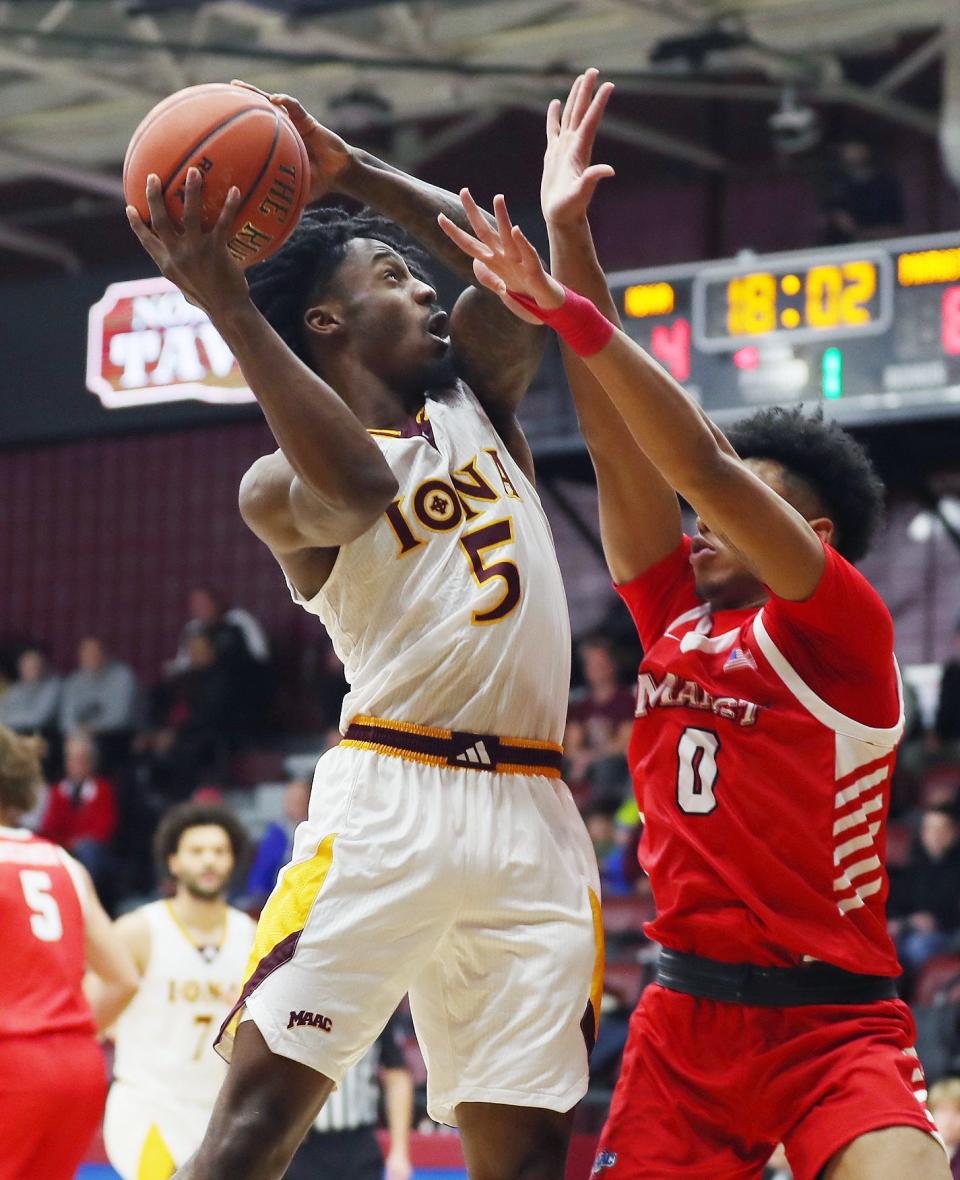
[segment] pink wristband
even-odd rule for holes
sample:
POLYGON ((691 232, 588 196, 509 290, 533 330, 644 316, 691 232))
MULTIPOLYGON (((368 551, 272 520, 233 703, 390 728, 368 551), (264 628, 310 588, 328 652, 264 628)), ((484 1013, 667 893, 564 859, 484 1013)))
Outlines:
POLYGON ((601 351, 611 340, 615 331, 614 325, 606 319, 591 301, 564 286, 565 300, 558 308, 546 310, 524 294, 507 291, 511 298, 557 332, 561 338, 578 356, 589 357, 601 351))

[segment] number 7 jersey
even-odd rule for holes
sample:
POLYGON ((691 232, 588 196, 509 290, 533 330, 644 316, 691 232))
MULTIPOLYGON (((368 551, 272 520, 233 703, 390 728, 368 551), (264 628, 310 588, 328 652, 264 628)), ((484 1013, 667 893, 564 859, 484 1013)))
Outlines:
POLYGON ((562 742, 569 680, 570 638, 566 601, 550 528, 536 492, 509 453, 473 394, 461 385, 447 395, 428 398, 424 410, 401 431, 370 431, 398 481, 398 496, 375 524, 357 539, 341 547, 329 580, 314 598, 306 602, 292 589, 294 599, 322 620, 344 665, 350 688, 343 705, 342 729, 356 716, 370 716, 468 732, 502 734, 557 743, 562 742))
POLYGON ((771 597, 764 606, 714 612, 697 599, 686 544, 620 591, 636 622, 646 652, 639 671, 635 726, 629 755, 639 806, 646 819, 639 856, 650 878, 658 911, 649 936, 673 949, 722 961, 791 966, 815 958, 854 972, 893 976, 900 970, 886 927, 885 825, 896 745, 903 726, 890 616, 869 583, 828 546, 821 583, 808 601, 795 604, 771 597))

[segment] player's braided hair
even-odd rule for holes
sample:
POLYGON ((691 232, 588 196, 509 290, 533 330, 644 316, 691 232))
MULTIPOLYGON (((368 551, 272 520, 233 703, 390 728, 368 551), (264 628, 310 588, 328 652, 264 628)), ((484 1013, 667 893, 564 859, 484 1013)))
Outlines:
POLYGON ((169 876, 168 860, 177 850, 184 833, 194 827, 217 826, 223 829, 229 838, 235 864, 239 865, 245 856, 249 843, 247 831, 238 817, 225 805, 186 802, 173 807, 161 818, 154 837, 154 854, 158 870, 162 877, 169 876))
POLYGON ((31 737, 20 736, 5 726, 0 725, 0 807, 20 813, 30 812, 36 803, 37 790, 42 778, 38 740, 31 737))
POLYGON ((345 257, 348 243, 355 238, 373 238, 388 245, 404 258, 413 275, 429 282, 425 256, 398 225, 366 209, 354 215, 337 206, 307 210, 289 239, 276 254, 249 270, 248 281, 252 300, 277 333, 300 359, 306 361, 303 314, 310 303, 325 291, 345 257))
POLYGON ((800 407, 785 409, 777 407, 763 410, 736 424, 729 433, 729 438, 741 458, 767 459, 781 464, 790 475, 803 481, 814 493, 835 526, 834 546, 847 560, 856 561, 865 555, 883 518, 885 489, 864 448, 836 423, 823 421, 822 409, 810 416, 800 407))

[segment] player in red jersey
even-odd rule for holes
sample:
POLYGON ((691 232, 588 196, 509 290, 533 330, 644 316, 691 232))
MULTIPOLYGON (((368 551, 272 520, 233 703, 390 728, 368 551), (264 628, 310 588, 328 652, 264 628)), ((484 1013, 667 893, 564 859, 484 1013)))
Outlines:
MULTIPOLYGON (((498 231, 471 215, 476 240, 446 222, 445 230, 475 261, 476 275, 520 315, 534 315, 560 330, 580 421, 598 474, 602 536, 613 576, 644 644, 631 761, 645 825, 640 858, 651 879, 659 913, 647 932, 664 945, 656 983, 647 989, 633 1017, 624 1065, 592 1174, 646 1180, 746 1180, 759 1177, 776 1143, 783 1141, 797 1180, 948 1180, 949 1169, 928 1110, 911 1015, 894 990, 899 967, 885 925, 884 831, 890 774, 903 720, 890 617, 878 595, 848 561, 862 556, 880 516, 882 489, 863 451, 842 431, 796 412, 763 412, 737 428, 730 444, 667 373, 588 302, 550 277, 497 198, 498 231), (699 537, 683 537, 677 492, 698 512, 699 537)), ((617 320, 585 220, 590 194, 610 168, 590 163, 593 139, 611 88, 590 71, 577 80, 564 108, 551 103, 542 195, 555 273, 617 320)))
POLYGON ((85 964, 106 982, 118 1004, 137 990, 137 974, 133 961, 116 936, 98 900, 88 873, 59 847, 15 826, 22 814, 33 807, 41 769, 34 743, 0 726, 0 928, 3 932, 3 952, 0 956, 0 1108, 4 1130, 0 1142, 0 1180, 72 1180, 101 1118, 106 1091, 105 1064, 95 1036, 94 1022, 82 988, 85 964))

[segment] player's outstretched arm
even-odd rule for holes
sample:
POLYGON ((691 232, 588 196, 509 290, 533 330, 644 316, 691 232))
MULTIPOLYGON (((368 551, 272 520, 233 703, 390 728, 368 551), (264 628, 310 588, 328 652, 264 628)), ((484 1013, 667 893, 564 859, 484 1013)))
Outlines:
MULTIPOLYGON (((714 532, 726 538, 776 596, 802 601, 817 589, 825 558, 819 537, 807 521, 735 456, 724 439, 669 374, 636 344, 604 318, 592 303, 576 295, 544 271, 540 258, 517 226, 499 230, 496 243, 481 239, 477 224, 472 225, 478 236, 473 238, 448 220, 440 218, 445 232, 473 259, 476 278, 498 294, 517 315, 536 315, 555 327, 584 360, 592 375, 599 381, 638 445, 670 486, 683 495, 714 532)), ((495 208, 506 218, 504 198, 496 197, 495 208)))
POLYGON ((287 94, 266 95, 286 109, 304 141, 311 160, 311 202, 329 193, 339 193, 361 201, 402 226, 445 266, 470 286, 458 299, 450 318, 451 340, 460 376, 468 383, 498 427, 509 423, 540 363, 546 337, 539 325, 522 322, 509 315, 490 293, 473 285, 475 280, 468 261, 437 228, 437 215, 442 212, 466 229, 469 225, 457 195, 404 173, 367 152, 352 147, 307 112, 299 101, 287 94))
MULTIPOLYGON (((130 225, 163 274, 180 288, 188 300, 204 310, 233 353, 259 403, 286 462, 287 489, 309 505, 310 511, 295 518, 302 523, 299 548, 323 548, 345 543, 368 529, 396 494, 396 481, 380 450, 352 412, 332 388, 290 351, 252 303, 243 272, 227 249, 230 226, 240 200, 239 190, 233 188, 213 229, 205 233, 200 226, 201 173, 192 167, 187 175, 182 232, 171 224, 156 175, 148 178, 147 197, 152 223, 147 227, 132 206, 126 207, 130 225)), ((288 511, 286 522, 292 529, 295 515, 288 511)))
POLYGON ((136 994, 149 952, 149 933, 139 915, 129 915, 113 924, 101 904, 89 873, 77 863, 74 870, 82 880, 84 892, 84 926, 86 963, 88 971, 84 981, 84 992, 91 1007, 98 1032, 103 1033, 112 1025, 136 994), (146 937, 146 952, 142 946, 146 937))
MULTIPOLYGON (((615 407, 587 366, 567 345, 562 345, 563 361, 582 432, 596 473, 601 537, 610 574, 618 584, 628 582, 670 553, 681 540, 681 518, 676 494, 632 438, 615 407)), ((596 88, 597 71, 592 69, 577 77, 563 107, 555 99, 548 109, 541 203, 549 235, 551 269, 557 280, 593 301, 608 319, 619 326, 618 313, 596 254, 587 217, 587 208, 599 181, 614 174, 609 165, 591 164, 594 141, 604 109, 614 87, 608 82, 596 88)))

